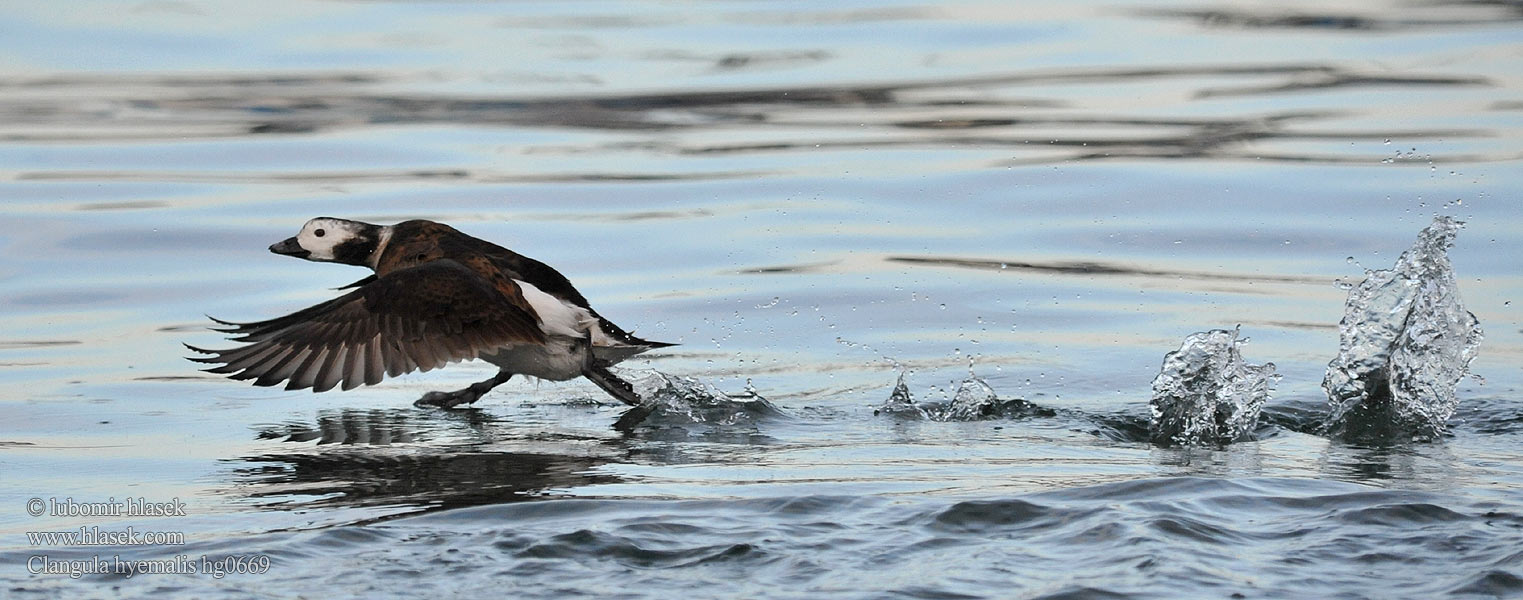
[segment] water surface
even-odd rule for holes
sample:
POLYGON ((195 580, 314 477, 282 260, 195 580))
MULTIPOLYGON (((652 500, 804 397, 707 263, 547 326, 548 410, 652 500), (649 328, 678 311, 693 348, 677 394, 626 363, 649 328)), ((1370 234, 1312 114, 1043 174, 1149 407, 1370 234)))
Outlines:
POLYGON ((6 6, 0 28, 0 308, 7 324, 0 332, 0 584, 7 597, 217 597, 566 595, 791 597, 1270 598, 1500 597, 1523 593, 1523 442, 1520 224, 1513 191, 1523 188, 1522 10, 1512 3, 1003 3, 271 2, 79 2, 6 6), (417 396, 489 377, 488 367, 467 364, 344 393, 279 392, 198 373, 180 344, 220 345, 203 314, 244 321, 275 316, 330 297, 360 271, 273 256, 264 249, 318 214, 382 222, 437 219, 555 265, 607 316, 644 337, 683 344, 625 364, 693 378, 731 395, 754 388, 778 413, 694 422, 660 417, 626 434, 611 428, 623 410, 588 383, 508 383, 466 412, 413 409, 417 396), (1451 255, 1465 302, 1487 331, 1447 436, 1434 442, 1350 445, 1315 434, 1347 285, 1390 265, 1437 213, 1466 221, 1451 255), (1246 361, 1275 363, 1280 379, 1253 441, 1208 448, 1160 448, 1145 441, 1150 381, 1187 333, 1241 326, 1246 361), (29 558, 268 556, 267 573, 229 576, 29 574, 29 558), (948 402, 969 376, 1045 410, 972 421, 940 421, 879 412, 901 376, 917 401, 948 402), (170 518, 29 517, 28 499, 185 501, 187 516, 170 518), (25 531, 131 527, 184 532, 186 545, 33 547, 25 531))

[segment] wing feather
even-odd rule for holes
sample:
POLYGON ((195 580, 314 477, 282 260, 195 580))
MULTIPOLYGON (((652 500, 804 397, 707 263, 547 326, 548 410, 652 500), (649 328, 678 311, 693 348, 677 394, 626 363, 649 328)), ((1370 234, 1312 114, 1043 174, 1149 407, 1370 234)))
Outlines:
POLYGON ((383 347, 382 357, 385 364, 385 376, 394 377, 415 369, 416 365, 395 340, 382 339, 381 343, 383 347))
POLYGON ((318 392, 327 391, 336 386, 342 374, 341 370, 342 364, 348 352, 348 346, 340 344, 332 346, 329 350, 330 354, 316 370, 313 382, 313 391, 318 392))
POLYGON ((212 319, 223 326, 218 329, 244 345, 224 350, 190 349, 209 355, 191 359, 214 366, 205 370, 264 386, 287 382, 286 389, 350 389, 416 370, 427 371, 455 361, 467 360, 510 343, 541 343, 546 340, 533 311, 516 288, 504 290, 455 260, 438 260, 370 279, 344 295, 280 317, 246 324, 212 319))
POLYGON ((280 362, 271 366, 255 381, 254 386, 272 386, 290 377, 312 351, 308 346, 298 350, 285 352, 280 362))
POLYGON ((313 352, 305 358, 288 380, 286 389, 290 390, 297 389, 303 389, 313 387, 316 373, 329 351, 329 347, 314 347, 313 352))

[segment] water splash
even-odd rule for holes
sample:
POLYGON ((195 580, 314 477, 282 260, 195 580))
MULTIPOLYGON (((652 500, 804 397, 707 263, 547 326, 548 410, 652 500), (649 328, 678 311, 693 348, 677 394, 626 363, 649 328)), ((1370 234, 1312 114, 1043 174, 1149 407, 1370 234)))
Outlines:
POLYGON ((1003 406, 993 389, 984 380, 971 376, 962 382, 952 400, 945 408, 940 420, 953 421, 965 421, 997 416, 1003 406))
POLYGON ((905 381, 905 373, 900 371, 896 384, 887 401, 875 410, 875 414, 883 413, 897 415, 911 415, 923 417, 927 417, 926 413, 914 402, 912 395, 905 381))
POLYGON ((1457 283, 1447 252, 1464 223, 1442 215, 1420 233, 1413 246, 1404 252, 1390 270, 1367 271, 1366 279, 1350 292, 1341 322, 1339 355, 1329 363, 1322 386, 1328 394, 1332 412, 1328 422, 1329 433, 1347 438, 1374 438, 1392 440, 1403 437, 1431 438, 1442 434, 1459 403, 1454 389, 1468 371, 1483 335, 1477 318, 1462 306, 1457 283))
MULTIPOLYGON (((672 421, 682 424, 708 424, 728 426, 749 423, 762 418, 784 414, 748 384, 744 392, 732 396, 703 381, 690 377, 675 376, 652 370, 627 372, 623 374, 644 402, 631 413, 641 415, 639 420, 646 423, 672 421)), ((638 423, 623 423, 630 426, 638 423)))
POLYGON ((1224 444, 1248 437, 1256 427, 1261 407, 1268 398, 1276 379, 1273 363, 1250 365, 1241 356, 1240 347, 1249 340, 1240 338, 1236 327, 1233 331, 1219 329, 1189 334, 1178 350, 1165 355, 1161 371, 1153 381, 1152 418, 1149 429, 1154 443, 1188 446, 1207 444, 1224 444))
POLYGON ((986 381, 971 375, 960 384, 952 399, 944 403, 917 403, 905 382, 902 371, 888 400, 875 410, 875 414, 887 414, 909 416, 935 421, 966 421, 1033 416, 1054 416, 1056 412, 1021 399, 1001 399, 986 381))

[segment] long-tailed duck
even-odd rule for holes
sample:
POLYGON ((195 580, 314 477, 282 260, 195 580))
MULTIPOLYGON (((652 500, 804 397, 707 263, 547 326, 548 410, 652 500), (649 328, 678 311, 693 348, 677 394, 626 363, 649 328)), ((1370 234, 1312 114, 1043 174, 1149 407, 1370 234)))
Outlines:
POLYGON ((417 219, 388 226, 325 217, 309 220, 297 235, 270 246, 271 252, 305 259, 369 267, 375 273, 344 288, 354 291, 288 315, 260 322, 236 323, 214 319, 243 346, 226 350, 190 349, 210 356, 190 359, 217 366, 205 370, 267 387, 286 381, 286 389, 346 390, 417 370, 428 371, 451 362, 480 358, 501 368, 496 376, 454 392, 430 392, 414 403, 447 408, 475 401, 516 374, 561 381, 583 376, 620 401, 637 406, 641 401, 630 385, 607 370, 610 365, 650 349, 674 345, 637 338, 598 314, 562 274, 542 263, 443 224, 417 219))

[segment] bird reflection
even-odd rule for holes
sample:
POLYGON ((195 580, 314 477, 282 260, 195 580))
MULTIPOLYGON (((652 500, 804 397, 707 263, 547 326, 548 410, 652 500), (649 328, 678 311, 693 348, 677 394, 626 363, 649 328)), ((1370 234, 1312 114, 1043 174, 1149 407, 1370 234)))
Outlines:
POLYGON ((388 445, 394 443, 422 442, 437 438, 436 433, 445 433, 452 437, 465 437, 467 441, 482 443, 492 441, 493 426, 499 420, 481 411, 472 410, 439 412, 428 414, 406 409, 346 409, 335 411, 323 411, 318 414, 316 426, 298 422, 258 426, 256 438, 292 442, 306 442, 316 440, 319 445, 332 444, 388 445))
POLYGON ((481 411, 424 411, 399 409, 323 411, 315 424, 285 423, 259 427, 256 438, 294 443, 290 449, 239 458, 231 474, 238 493, 275 509, 400 506, 416 508, 411 513, 528 500, 555 490, 619 481, 618 477, 594 471, 598 466, 622 459, 623 451, 614 440, 596 439, 535 439, 536 452, 521 451, 503 421, 481 411))

